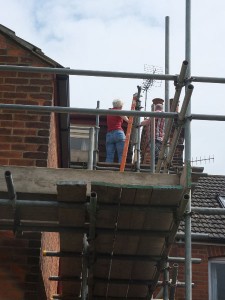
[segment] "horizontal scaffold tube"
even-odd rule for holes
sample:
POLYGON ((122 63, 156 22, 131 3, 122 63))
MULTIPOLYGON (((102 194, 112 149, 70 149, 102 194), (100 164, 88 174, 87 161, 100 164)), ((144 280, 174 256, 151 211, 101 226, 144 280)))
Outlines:
MULTIPOLYGON (((0 109, 12 110, 21 110, 43 112, 48 112, 63 113, 70 114, 75 113, 83 115, 112 115, 131 116, 138 117, 136 116, 145 117, 158 117, 171 119, 174 118, 178 118, 178 113, 174 112, 160 112, 144 111, 140 111, 122 110, 118 111, 105 109, 100 109, 78 108, 70 107, 48 106, 27 105, 15 104, 0 104, 0 109)), ((193 114, 186 117, 187 119, 194 120, 199 120, 220 121, 225 121, 225 115, 215 115, 197 114, 193 114)))
MULTIPOLYGON (((42 231, 49 232, 64 232, 83 233, 87 233, 88 229, 83 227, 71 226, 58 226, 57 224, 51 225, 50 224, 38 225, 34 223, 29 223, 25 222, 21 224, 19 224, 17 230, 20 231, 25 231, 44 232, 42 231)), ((117 229, 116 234, 116 235, 121 236, 127 235, 132 236, 151 237, 149 236, 166 237, 168 236, 170 232, 165 230, 149 230, 137 229, 133 230, 127 229, 117 229)), ((115 233, 115 229, 105 228, 100 228, 96 227, 96 233, 100 234, 109 235, 114 235, 115 233)), ((1 221, 0 226, 0 230, 13 230, 13 226, 12 222, 7 222, 2 223, 1 221)))
MULTIPOLYGON (((109 259, 131 261, 159 261, 162 259, 161 256, 143 255, 137 255, 121 254, 101 253, 95 253, 96 260, 97 259, 109 259)), ((80 252, 60 251, 62 252, 54 251, 48 251, 44 250, 43 252, 43 256, 56 257, 83 257, 83 254, 80 252)), ((169 257, 165 259, 169 262, 183 263, 185 262, 185 258, 183 257, 169 257)), ((196 264, 200 264, 202 259, 198 258, 192 258, 192 263, 196 264)))
POLYGON ((177 79, 177 75, 152 74, 142 73, 123 72, 107 71, 84 70, 80 70, 67 68, 59 68, 37 67, 29 67, 25 66, 9 65, 0 65, 0 70, 10 71, 25 72, 49 73, 56 74, 74 75, 85 76, 107 77, 123 78, 144 79, 166 80, 170 80, 174 81, 177 79))
POLYGON ((69 107, 51 106, 42 106, 32 105, 10 104, 0 104, 0 109, 5 109, 22 110, 42 112, 46 112, 67 113, 65 114, 72 113, 76 113, 90 115, 118 115, 137 116, 150 117, 154 116, 155 117, 174 118, 178 116, 178 113, 158 112, 145 111, 125 110, 120 110, 114 111, 116 110, 100 109, 78 108, 69 107))
MULTIPOLYGON (((118 207, 122 211, 142 211, 159 212, 174 213, 177 207, 175 206, 166 206, 154 205, 156 206, 148 205, 126 204, 121 204, 118 206, 118 204, 114 203, 107 203, 99 202, 97 206, 97 210, 99 211, 106 210, 110 210, 110 211, 114 210, 118 211, 118 207)), ((16 205, 21 208, 26 207, 37 207, 35 208, 41 207, 39 208, 45 207, 56 208, 56 209, 60 208, 79 209, 86 210, 88 202, 75 202, 77 203, 69 202, 71 203, 61 201, 51 200, 17 200, 16 205)), ((12 205, 12 203, 10 200, 6 199, 0 199, 0 207, 3 206, 7 207, 8 205, 9 209, 12 205)), ((1 217, 1 212, 0 215, 1 217)))
POLYGON ((192 212, 206 215, 225 215, 225 208, 218 208, 220 207, 216 208, 196 207, 192 207, 192 212))

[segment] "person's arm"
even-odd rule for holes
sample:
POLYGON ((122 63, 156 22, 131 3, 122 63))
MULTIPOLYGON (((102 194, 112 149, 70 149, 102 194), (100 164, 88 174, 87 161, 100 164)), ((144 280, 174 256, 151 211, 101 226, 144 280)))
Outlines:
POLYGON ((144 120, 140 123, 140 126, 144 126, 149 124, 150 120, 149 118, 144 120))
POLYGON ((124 121, 128 123, 129 120, 127 116, 121 116, 121 117, 124 121))

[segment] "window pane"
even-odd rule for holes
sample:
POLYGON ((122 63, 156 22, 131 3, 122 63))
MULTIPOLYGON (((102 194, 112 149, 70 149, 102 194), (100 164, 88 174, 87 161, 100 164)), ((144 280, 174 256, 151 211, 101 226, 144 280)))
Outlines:
POLYGON ((214 300, 224 300, 225 290, 224 277, 225 279, 225 262, 219 261, 221 262, 212 262, 211 265, 211 272, 210 276, 211 280, 211 294, 214 300))

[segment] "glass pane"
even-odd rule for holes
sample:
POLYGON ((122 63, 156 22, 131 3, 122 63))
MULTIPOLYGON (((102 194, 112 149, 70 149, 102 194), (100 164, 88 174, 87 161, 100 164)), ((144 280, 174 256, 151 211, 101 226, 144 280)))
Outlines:
POLYGON ((81 150, 85 151, 89 150, 89 139, 87 138, 76 138, 74 137, 70 139, 70 143, 72 151, 73 150, 81 150))
POLYGON ((211 263, 211 287, 212 291, 213 299, 218 300, 224 300, 225 290, 224 277, 225 279, 225 263, 211 263))

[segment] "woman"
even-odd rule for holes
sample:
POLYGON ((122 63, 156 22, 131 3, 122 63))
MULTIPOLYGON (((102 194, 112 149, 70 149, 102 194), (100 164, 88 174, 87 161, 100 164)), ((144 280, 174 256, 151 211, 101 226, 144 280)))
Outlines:
MULTIPOLYGON (((114 162, 114 157, 116 150, 117 152, 119 164, 121 162, 123 151, 125 140, 125 134, 123 129, 122 126, 123 121, 124 121, 128 122, 128 118, 125 116, 107 115, 107 124, 106 145, 106 162, 110 162, 110 163, 114 162)), ((113 106, 112 110, 121 110, 123 106, 123 102, 118 99, 116 99, 112 102, 113 106)))

